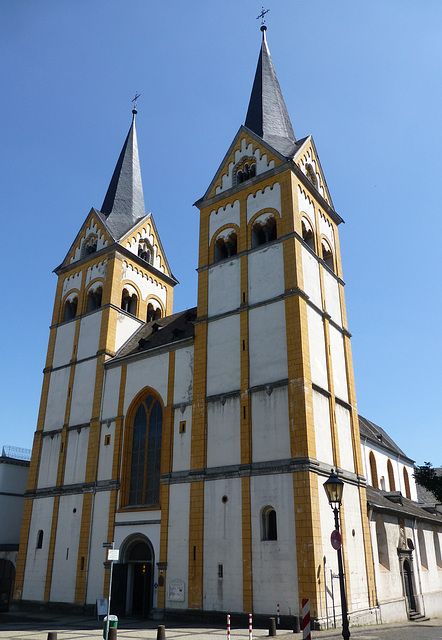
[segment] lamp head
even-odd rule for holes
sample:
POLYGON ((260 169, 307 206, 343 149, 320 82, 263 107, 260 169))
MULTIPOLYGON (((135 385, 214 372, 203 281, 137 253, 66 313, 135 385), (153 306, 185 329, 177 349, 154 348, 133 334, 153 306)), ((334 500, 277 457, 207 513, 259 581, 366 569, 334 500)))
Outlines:
POLYGON ((341 504, 344 485, 343 481, 336 474, 333 469, 332 469, 329 477, 323 485, 330 505, 334 509, 340 509, 341 504))

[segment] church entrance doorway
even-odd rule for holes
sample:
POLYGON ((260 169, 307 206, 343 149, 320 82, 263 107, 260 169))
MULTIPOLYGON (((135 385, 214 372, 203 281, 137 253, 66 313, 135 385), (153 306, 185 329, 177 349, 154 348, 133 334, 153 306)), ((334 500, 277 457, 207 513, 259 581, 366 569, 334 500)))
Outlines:
POLYGON ((403 575, 405 588, 405 592, 408 603, 409 611, 412 612, 416 611, 416 606, 414 593, 412 571, 411 566, 409 560, 404 560, 403 567, 403 575))
POLYGON ((12 562, 9 560, 2 558, 0 561, 0 612, 8 611, 15 575, 15 568, 12 562))
POLYGON ((136 535, 124 542, 121 548, 121 562, 114 565, 114 570, 112 590, 112 612, 120 616, 135 616, 144 618, 148 617, 153 605, 153 580, 154 556, 153 547, 146 536, 136 535))

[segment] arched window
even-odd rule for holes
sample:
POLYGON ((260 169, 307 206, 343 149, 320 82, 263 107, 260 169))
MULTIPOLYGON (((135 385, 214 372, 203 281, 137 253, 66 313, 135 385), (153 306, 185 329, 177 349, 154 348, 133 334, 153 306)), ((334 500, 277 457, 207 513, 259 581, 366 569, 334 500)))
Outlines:
POLYGON ((334 266, 333 253, 330 247, 326 241, 322 239, 322 258, 326 265, 334 272, 334 266))
POLYGON ((255 176, 256 174, 256 164, 253 160, 249 160, 239 165, 236 171, 236 186, 247 180, 255 176))
POLYGON ((371 477, 371 485, 376 488, 379 488, 378 479, 376 460, 374 455, 372 451, 370 451, 369 458, 370 469, 371 477))
POLYGON ((403 470, 404 486, 405 490, 405 494, 408 499, 411 499, 411 495, 409 479, 408 472, 405 466, 404 465, 403 470))
POLYGON ((236 233, 232 232, 225 238, 221 233, 219 238, 215 241, 214 254, 214 262, 219 262, 219 261, 230 257, 237 254, 237 237, 236 233))
POLYGON ((302 237, 305 243, 313 250, 315 250, 314 234, 309 222, 304 218, 301 221, 302 233, 302 237))
POLYGON ((133 315, 136 315, 137 309, 137 298, 136 294, 129 295, 131 294, 124 288, 122 294, 121 309, 133 315))
POLYGON ((437 530, 433 530, 433 540, 435 553, 436 563, 438 568, 442 568, 442 561, 440 545, 438 532, 437 530))
POLYGON ((160 472, 163 412, 161 402, 151 394, 147 394, 136 410, 133 421, 129 455, 130 465, 128 500, 128 505, 158 505, 160 496, 160 472))
POLYGON ((385 526, 384 522, 381 515, 378 515, 376 519, 376 534, 378 554, 378 559, 381 566, 388 570, 390 569, 388 550, 388 544, 385 526))
POLYGON ((82 252, 82 258, 86 257, 91 254, 96 252, 97 250, 97 236, 95 235, 90 235, 85 241, 83 245, 82 252))
POLYGON ((277 518, 275 509, 270 506, 266 506, 262 511, 262 540, 266 541, 277 540, 277 518))
POLYGON ((147 310, 147 315, 146 320, 147 322, 151 322, 158 319, 162 317, 162 311, 159 305, 155 307, 152 303, 148 303, 147 310))
POLYGON ((87 303, 87 312, 95 310, 101 307, 102 297, 102 287, 100 287, 94 291, 92 291, 88 294, 87 303))
POLYGON ((275 218, 271 216, 265 221, 259 221, 254 224, 252 228, 252 248, 268 243, 277 238, 277 227, 275 218))
POLYGON ((148 263, 152 265, 153 259, 153 248, 149 240, 146 238, 139 242, 138 247, 138 256, 148 263))
POLYGON ((391 491, 396 491, 395 482, 393 468, 390 458, 387 461, 387 469, 389 481, 389 490, 391 491))
POLYGON ((423 529, 421 524, 419 522, 418 527, 418 540, 421 566, 426 569, 428 569, 428 563, 426 550, 425 539, 423 529))
POLYGON ((317 177, 313 167, 312 164, 308 163, 305 166, 305 172, 307 177, 316 189, 318 186, 317 177))
POLYGON ((39 549, 41 549, 43 545, 43 540, 44 534, 43 530, 39 530, 37 536, 36 548, 39 549))
POLYGON ((65 301, 64 312, 63 321, 67 321, 72 319, 75 318, 77 311, 78 298, 76 297, 75 297, 70 300, 65 301))

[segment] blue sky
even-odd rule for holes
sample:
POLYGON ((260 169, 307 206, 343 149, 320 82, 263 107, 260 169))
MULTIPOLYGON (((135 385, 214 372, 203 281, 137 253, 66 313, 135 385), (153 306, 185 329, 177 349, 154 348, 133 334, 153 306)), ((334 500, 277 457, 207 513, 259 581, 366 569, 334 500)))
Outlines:
MULTIPOLYGON (((36 422, 56 281, 52 270, 60 263, 91 207, 100 208, 131 119, 132 97, 139 91, 137 127, 146 206, 153 213, 172 269, 181 284, 175 289, 175 311, 195 305, 199 214, 192 204, 203 194, 240 125, 244 122, 260 45, 259 15, 261 3, 254 0, 125 0, 0 0, 0 82, 2 89, 0 204, 3 234, 1 284, 3 295, 1 325, 3 365, 0 370, 0 444, 31 447, 36 422)), ((297 138, 313 134, 336 209, 346 222, 339 229, 359 412, 384 428, 407 454, 421 464, 425 460, 441 465, 441 314, 439 243, 442 233, 439 174, 442 166, 442 3, 438 0, 311 1, 267 0, 267 35, 271 53, 297 138)))

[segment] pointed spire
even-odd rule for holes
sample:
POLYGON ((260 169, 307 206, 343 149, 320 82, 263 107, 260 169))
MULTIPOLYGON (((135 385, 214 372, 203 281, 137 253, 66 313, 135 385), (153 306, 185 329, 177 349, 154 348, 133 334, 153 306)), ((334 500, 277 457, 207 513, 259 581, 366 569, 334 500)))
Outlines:
POLYGON ((293 146, 296 140, 288 113, 276 74, 272 61, 266 39, 266 27, 263 23, 260 28, 263 34, 262 43, 246 119, 245 126, 261 137, 283 153, 288 147, 293 146))
POLYGON ((134 107, 131 126, 121 152, 108 189, 102 206, 101 211, 106 217, 108 226, 116 239, 120 238, 141 218, 145 216, 145 209, 138 150, 135 122, 136 109, 134 107))

